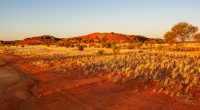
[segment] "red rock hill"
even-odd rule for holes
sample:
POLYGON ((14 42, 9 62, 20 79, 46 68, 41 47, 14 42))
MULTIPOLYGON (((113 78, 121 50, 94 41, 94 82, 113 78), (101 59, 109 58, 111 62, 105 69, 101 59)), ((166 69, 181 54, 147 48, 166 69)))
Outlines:
POLYGON ((66 38, 57 42, 58 44, 67 42, 74 43, 100 43, 102 39, 103 39, 109 42, 120 43, 127 43, 137 41, 143 42, 149 39, 143 36, 137 35, 128 35, 117 33, 113 33, 113 32, 111 33, 94 33, 87 35, 76 37, 70 38, 66 38))
POLYGON ((26 38, 25 39, 20 41, 18 44, 19 45, 31 45, 46 44, 54 43, 59 40, 61 40, 52 36, 46 35, 42 35, 44 36, 38 36, 34 37, 26 38))

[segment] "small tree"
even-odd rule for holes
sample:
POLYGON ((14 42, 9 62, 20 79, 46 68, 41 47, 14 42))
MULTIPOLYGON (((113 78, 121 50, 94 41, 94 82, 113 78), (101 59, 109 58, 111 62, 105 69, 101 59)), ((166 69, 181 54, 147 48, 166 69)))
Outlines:
POLYGON ((0 46, 4 45, 3 44, 3 41, 0 40, 0 46))
POLYGON ((196 33, 198 34, 194 35, 194 39, 195 41, 200 42, 200 33, 196 33))
POLYGON ((173 32, 168 31, 170 32, 165 33, 164 37, 164 41, 167 43, 172 44, 176 42, 176 40, 175 33, 173 32))
POLYGON ((181 41, 179 42, 183 43, 187 40, 191 40, 192 36, 198 31, 198 27, 196 27, 192 25, 185 22, 181 22, 177 24, 171 28, 171 31, 167 32, 164 37, 165 39, 165 41, 169 41, 171 42, 175 40, 176 41, 181 41))

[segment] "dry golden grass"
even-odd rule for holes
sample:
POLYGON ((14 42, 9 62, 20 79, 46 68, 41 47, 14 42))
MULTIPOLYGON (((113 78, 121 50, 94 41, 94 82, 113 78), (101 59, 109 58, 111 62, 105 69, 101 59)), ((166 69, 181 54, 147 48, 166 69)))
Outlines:
POLYGON ((172 96, 176 96, 185 95, 191 94, 190 91, 195 88, 199 88, 200 84, 200 52, 198 51, 183 52, 165 51, 158 51, 154 49, 148 50, 135 50, 121 49, 120 53, 116 54, 111 54, 113 53, 112 49, 98 48, 87 48, 83 51, 79 51, 75 48, 70 48, 51 46, 52 47, 40 46, 27 46, 23 47, 5 47, 1 50, 6 50, 11 54, 20 56, 24 58, 30 58, 30 64, 38 66, 44 69, 52 68, 56 71, 65 73, 69 73, 73 71, 78 70, 82 71, 86 75, 99 75, 107 73, 108 79, 114 82, 125 82, 139 78, 145 80, 150 80, 155 82, 159 84, 159 88, 152 90, 155 92, 168 94, 172 96), (103 54, 99 55, 98 52, 103 50, 103 54))

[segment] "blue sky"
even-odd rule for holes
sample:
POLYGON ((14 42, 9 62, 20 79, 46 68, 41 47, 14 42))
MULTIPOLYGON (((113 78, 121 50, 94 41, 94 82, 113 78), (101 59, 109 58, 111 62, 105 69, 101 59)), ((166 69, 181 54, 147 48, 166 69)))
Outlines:
POLYGON ((169 30, 175 24, 182 21, 185 21, 199 27, 200 25, 200 0, 0 0, 0 40, 10 40, 21 39, 32 36, 43 35, 52 35, 58 37, 70 37, 87 34, 94 32, 114 32, 128 34, 138 34, 143 35, 149 37, 162 37, 165 32, 169 30))

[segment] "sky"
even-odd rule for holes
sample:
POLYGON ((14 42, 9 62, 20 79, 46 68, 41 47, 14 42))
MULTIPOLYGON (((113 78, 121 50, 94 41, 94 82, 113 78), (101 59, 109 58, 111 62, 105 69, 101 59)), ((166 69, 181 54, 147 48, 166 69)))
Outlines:
POLYGON ((52 35, 56 37, 63 38, 72 37, 76 36, 89 34, 95 32, 113 32, 134 35, 143 35, 147 37, 151 37, 162 38, 165 32, 169 31, 171 27, 179 22, 187 22, 196 26, 200 27, 200 0, 0 0, 0 40, 20 40, 29 37, 33 36, 46 35, 52 35))

